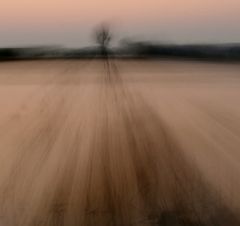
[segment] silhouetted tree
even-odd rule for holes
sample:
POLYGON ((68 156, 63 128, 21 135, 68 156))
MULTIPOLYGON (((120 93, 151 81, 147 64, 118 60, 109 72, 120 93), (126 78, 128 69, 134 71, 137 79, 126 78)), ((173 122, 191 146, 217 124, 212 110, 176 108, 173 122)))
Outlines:
POLYGON ((100 48, 101 54, 103 57, 107 57, 108 53, 108 47, 110 42, 112 38, 112 36, 109 27, 106 25, 102 25, 96 29, 94 36, 96 43, 98 44, 100 48))

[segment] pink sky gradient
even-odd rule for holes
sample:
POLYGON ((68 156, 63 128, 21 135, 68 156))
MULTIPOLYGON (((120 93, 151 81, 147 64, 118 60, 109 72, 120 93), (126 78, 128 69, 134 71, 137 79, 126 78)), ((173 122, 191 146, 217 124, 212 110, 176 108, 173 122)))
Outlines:
POLYGON ((93 27, 102 21, 111 21, 117 32, 119 39, 127 36, 134 37, 140 36, 144 38, 163 41, 178 42, 240 42, 240 33, 239 29, 240 17, 240 0, 234 0, 153 0, 59 0, 1 0, 0 13, 0 31, 2 38, 0 36, 0 46, 5 45, 17 45, 58 43, 72 46, 90 44, 89 35, 93 27))

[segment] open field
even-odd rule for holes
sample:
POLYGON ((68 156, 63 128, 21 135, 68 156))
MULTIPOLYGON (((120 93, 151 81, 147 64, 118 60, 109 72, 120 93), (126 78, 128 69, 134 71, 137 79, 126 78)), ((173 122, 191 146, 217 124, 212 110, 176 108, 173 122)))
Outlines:
POLYGON ((205 226, 230 226, 240 225, 240 104, 240 65, 192 62, 162 61, 128 61, 112 60, 108 61, 94 60, 52 61, 5 62, 0 64, 0 199, 0 226, 112 226, 135 225, 148 226, 152 225, 175 226, 179 225, 190 226, 196 225, 205 226))

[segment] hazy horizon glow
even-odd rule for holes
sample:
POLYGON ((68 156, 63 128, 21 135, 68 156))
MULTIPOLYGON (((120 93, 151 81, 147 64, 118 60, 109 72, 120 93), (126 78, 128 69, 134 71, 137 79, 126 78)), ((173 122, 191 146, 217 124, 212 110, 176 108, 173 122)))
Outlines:
POLYGON ((70 46, 78 46, 91 45, 91 33, 93 28, 103 21, 111 22, 117 39, 128 37, 134 37, 140 39, 156 40, 164 42, 186 43, 201 42, 240 42, 240 29, 238 28, 240 21, 240 4, 239 0, 223 0, 220 2, 216 0, 174 0, 121 0, 116 1, 110 0, 90 0, 86 1, 68 0, 2 0, 0 11, 1 18, 0 23, 0 46, 46 45, 51 44, 60 44, 70 46))

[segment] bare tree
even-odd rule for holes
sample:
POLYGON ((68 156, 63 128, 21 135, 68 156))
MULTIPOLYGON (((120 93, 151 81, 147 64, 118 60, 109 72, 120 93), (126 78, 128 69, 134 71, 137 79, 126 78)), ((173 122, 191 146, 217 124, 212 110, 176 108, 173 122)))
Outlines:
POLYGON ((106 25, 101 25, 95 30, 94 37, 96 42, 99 46, 100 48, 101 54, 103 57, 107 57, 109 44, 112 38, 112 36, 109 27, 106 25))

